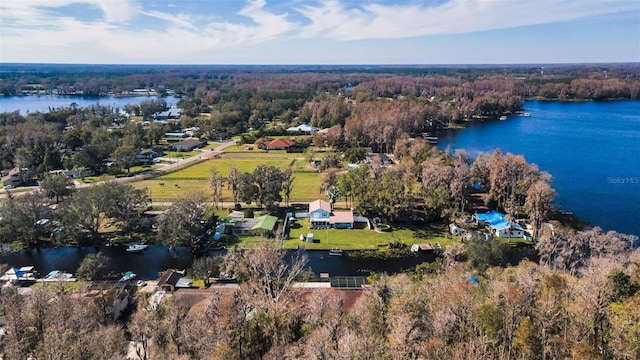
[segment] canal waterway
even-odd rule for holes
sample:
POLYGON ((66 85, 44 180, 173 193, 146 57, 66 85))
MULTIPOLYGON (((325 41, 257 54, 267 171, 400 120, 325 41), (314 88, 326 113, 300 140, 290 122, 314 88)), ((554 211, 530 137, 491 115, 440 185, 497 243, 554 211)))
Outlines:
MULTIPOLYGON (((148 280, 158 279, 160 272, 169 269, 183 270, 191 267, 193 257, 190 248, 180 247, 171 250, 161 245, 151 245, 146 250, 136 253, 126 252, 125 246, 75 247, 45 248, 14 252, 0 255, 0 262, 12 266, 32 266, 43 275, 53 270, 59 270, 74 273, 86 255, 99 251, 109 258, 107 270, 116 277, 127 271, 132 271, 137 274, 139 279, 148 280)), ((399 273, 413 268, 420 263, 433 260, 433 255, 414 255, 401 258, 385 260, 374 258, 351 257, 347 254, 342 256, 329 256, 328 251, 287 251, 286 258, 289 262, 299 253, 308 257, 307 267, 318 276, 322 273, 327 273, 331 276, 366 276, 373 272, 399 273)), ((225 250, 209 252, 209 256, 222 256, 226 254, 225 250)))
MULTIPOLYGON (((114 108, 122 109, 126 104, 133 104, 137 105, 146 100, 153 100, 159 98, 155 96, 138 96, 116 97, 85 97, 77 96, 30 95, 26 96, 0 96, 0 112, 10 112, 19 111, 23 116, 30 112, 47 112, 51 109, 55 109, 65 107, 69 107, 73 102, 80 107, 86 107, 97 104, 114 108)), ((168 106, 175 106, 180 99, 173 96, 160 97, 166 102, 168 106)))
POLYGON ((447 132, 440 135, 438 148, 464 149, 474 156, 482 152, 491 152, 499 147, 504 153, 523 154, 528 162, 537 164, 541 170, 551 173, 554 179, 553 186, 558 194, 556 202, 564 210, 573 212, 578 217, 606 230, 614 230, 640 236, 640 101, 578 102, 559 102, 525 101, 524 108, 531 116, 510 116, 506 121, 492 120, 470 123, 466 129, 447 132))

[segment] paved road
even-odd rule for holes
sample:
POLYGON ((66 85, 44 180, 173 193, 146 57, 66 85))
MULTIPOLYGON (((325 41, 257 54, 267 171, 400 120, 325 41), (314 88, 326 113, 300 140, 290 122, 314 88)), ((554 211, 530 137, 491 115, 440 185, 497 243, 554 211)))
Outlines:
MULTIPOLYGON (((165 173, 172 172, 188 166, 192 163, 197 161, 210 159, 222 153, 224 149, 230 146, 235 145, 235 141, 230 141, 221 144, 217 147, 185 159, 171 159, 176 161, 173 163, 163 165, 156 169, 150 170, 147 172, 130 177, 124 177, 116 178, 115 181, 128 183, 129 182, 135 182, 160 176, 165 173)), ((76 188, 85 188, 102 182, 84 183, 75 180, 76 188)), ((30 191, 24 191, 25 187, 11 190, 16 195, 22 195, 30 191), (14 191, 19 189, 21 191, 14 191)), ((5 198, 7 190, 3 188, 0 191, 0 199, 5 198)), ((38 186, 25 188, 33 191, 39 189, 38 186)))

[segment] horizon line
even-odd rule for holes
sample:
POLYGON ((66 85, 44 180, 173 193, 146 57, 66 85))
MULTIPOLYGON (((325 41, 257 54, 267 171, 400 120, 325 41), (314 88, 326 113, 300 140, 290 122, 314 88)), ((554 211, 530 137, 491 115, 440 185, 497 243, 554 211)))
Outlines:
POLYGON ((51 63, 23 62, 4 62, 0 61, 0 66, 7 65, 64 65, 71 66, 75 65, 84 66, 217 66, 228 67, 247 66, 252 67, 263 66, 267 67, 286 66, 298 67, 311 66, 320 67, 324 66, 337 67, 382 67, 386 66, 397 67, 440 67, 487 66, 547 66, 552 65, 556 66, 579 65, 640 65, 640 61, 623 61, 601 62, 555 62, 515 63, 437 63, 433 64, 423 63, 317 63, 313 64, 295 63, 213 63, 209 64, 203 63, 102 63, 75 63, 55 62, 51 63))

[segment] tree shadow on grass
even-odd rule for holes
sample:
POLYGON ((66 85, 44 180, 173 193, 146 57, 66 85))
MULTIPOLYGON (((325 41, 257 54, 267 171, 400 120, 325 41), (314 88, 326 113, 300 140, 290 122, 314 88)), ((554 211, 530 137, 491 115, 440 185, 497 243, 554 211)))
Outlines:
POLYGON ((416 227, 410 227, 411 230, 413 230, 413 238, 423 238, 446 237, 446 232, 440 227, 433 225, 426 225, 428 226, 416 227))

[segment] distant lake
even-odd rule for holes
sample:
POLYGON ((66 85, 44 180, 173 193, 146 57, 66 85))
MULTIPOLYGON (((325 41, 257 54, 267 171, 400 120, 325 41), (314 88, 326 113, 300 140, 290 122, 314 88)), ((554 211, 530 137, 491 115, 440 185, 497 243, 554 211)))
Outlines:
MULTIPOLYGON (((29 112, 47 112, 52 108, 69 107, 72 103, 76 103, 81 107, 85 107, 97 104, 121 109, 128 104, 139 104, 143 101, 156 99, 159 97, 153 96, 108 97, 92 97, 70 96, 55 96, 49 95, 35 96, 0 96, 0 112, 9 112, 20 111, 21 115, 25 115, 29 112)), ((169 96, 160 98, 166 101, 168 106, 176 105, 180 98, 172 96, 169 96)))
POLYGON ((556 201, 564 210, 571 211, 582 220, 590 221, 592 225, 619 232, 640 235, 640 101, 585 102, 575 103, 526 101, 524 105, 525 111, 531 113, 531 117, 511 116, 505 121, 495 120, 471 123, 466 129, 440 134, 439 149, 465 149, 474 156, 481 152, 490 152, 499 147, 504 153, 523 154, 528 162, 537 164, 541 170, 551 173, 554 179, 553 186, 558 194, 556 201))

